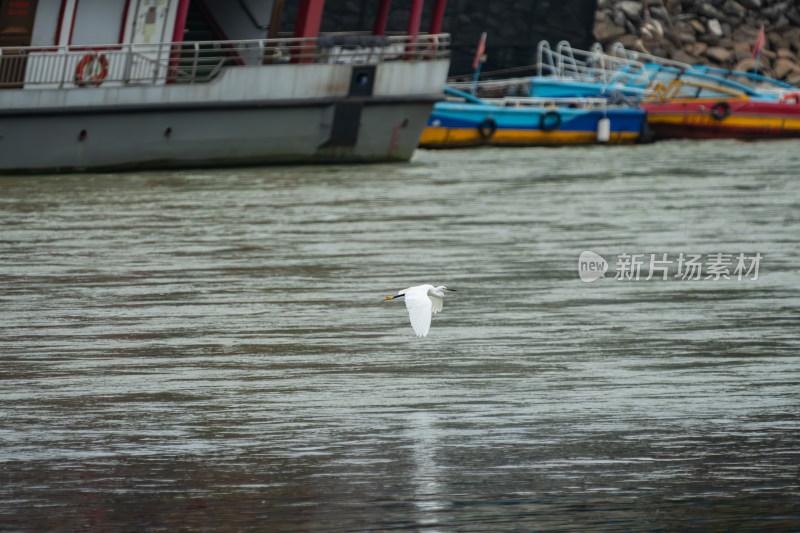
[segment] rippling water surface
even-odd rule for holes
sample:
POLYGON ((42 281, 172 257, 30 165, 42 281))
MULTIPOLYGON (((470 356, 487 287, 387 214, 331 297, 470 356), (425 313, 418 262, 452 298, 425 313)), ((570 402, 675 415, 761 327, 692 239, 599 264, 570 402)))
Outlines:
POLYGON ((261 168, 0 179, 0 530, 526 531, 800 531, 800 153, 797 143, 671 142, 647 146, 562 149, 487 149, 417 153, 411 164, 261 168), (679 254, 733 254, 762 255, 757 279, 676 279, 679 254), (425 339, 414 338, 402 301, 382 302, 383 297, 420 282, 455 288, 425 339), (589 249, 609 262, 607 277, 586 284, 578 276, 578 256, 589 249), (620 254, 645 254, 640 280, 614 279, 620 254), (667 279, 645 279, 651 254, 673 260, 667 279))

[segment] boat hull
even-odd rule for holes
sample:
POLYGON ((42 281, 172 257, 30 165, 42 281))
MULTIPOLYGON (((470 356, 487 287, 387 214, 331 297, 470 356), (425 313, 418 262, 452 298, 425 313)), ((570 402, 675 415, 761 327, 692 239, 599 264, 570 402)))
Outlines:
POLYGON ((641 138, 645 121, 645 111, 631 108, 607 109, 588 109, 564 107, 502 107, 479 104, 440 102, 434 106, 434 110, 422 135, 420 146, 427 148, 450 148, 486 145, 511 146, 549 146, 599 144, 598 129, 601 118, 610 119, 610 135, 605 144, 629 144, 637 142, 641 138))
POLYGON ((643 104, 648 114, 648 123, 656 138, 685 138, 708 139, 730 138, 739 139, 763 139, 800 137, 800 105, 793 103, 735 99, 733 100, 715 100, 643 104))
POLYGON ((0 173, 10 174, 248 165, 275 163, 349 163, 407 161, 412 157, 435 101, 440 100, 449 61, 436 59, 415 61, 388 61, 376 64, 295 64, 228 67, 209 83, 140 85, 104 83, 100 87, 49 88, 30 87, 0 91, 0 173))
POLYGON ((412 156, 433 104, 433 97, 417 99, 373 99, 357 102, 346 99, 283 103, 259 101, 220 105, 146 106, 40 110, 35 114, 0 114, 0 128, 14 135, 4 135, 0 141, 3 173, 28 173, 123 170, 206 166, 253 165, 271 163, 332 163, 406 161, 412 156), (336 125, 337 115, 344 116, 342 125, 336 125))

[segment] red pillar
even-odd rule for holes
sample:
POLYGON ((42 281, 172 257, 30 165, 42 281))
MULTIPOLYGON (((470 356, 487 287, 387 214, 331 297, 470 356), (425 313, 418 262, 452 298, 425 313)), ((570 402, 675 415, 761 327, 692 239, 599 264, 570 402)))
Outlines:
POLYGON ((437 0, 433 10, 429 32, 431 34, 437 34, 441 33, 441 28, 447 0, 437 0))
MULTIPOLYGON (((173 44, 183 42, 190 0, 179 0, 176 16, 172 39, 173 44)), ((170 54, 169 71, 167 75, 168 83, 173 83, 176 78, 175 70, 180 62, 180 46, 173 46, 170 54)), ((127 2, 125 10, 126 17, 128 12, 129 2, 127 2)), ((123 24, 123 32, 126 31, 123 24)), ((132 35, 130 40, 132 41, 132 35)))
MULTIPOLYGON (((182 42, 188 13, 190 0, 179 0, 173 33, 172 42, 182 42)), ((127 3, 126 5, 126 15, 127 13, 127 3)))
POLYGON ((412 0, 412 3, 409 17, 407 34, 413 37, 418 36, 421 19, 424 0, 412 0))
POLYGON ((384 35, 386 26, 387 23, 391 0, 381 0, 375 22, 373 31, 374 35, 384 35))
POLYGON ((298 38, 314 38, 318 36, 320 26, 325 2, 325 0, 301 0, 296 21, 294 36, 298 38))

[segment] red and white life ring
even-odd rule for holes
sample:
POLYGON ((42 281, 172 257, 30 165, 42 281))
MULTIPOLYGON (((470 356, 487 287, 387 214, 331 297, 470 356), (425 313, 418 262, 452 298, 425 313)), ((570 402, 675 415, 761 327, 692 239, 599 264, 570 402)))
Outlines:
POLYGON ((800 92, 788 92, 783 94, 781 98, 781 102, 788 103, 800 104, 800 92))
POLYGON ((91 85, 100 86, 103 81, 107 76, 109 63, 107 57, 101 53, 95 52, 90 54, 86 54, 77 65, 75 76, 75 82, 78 87, 85 87, 91 85))

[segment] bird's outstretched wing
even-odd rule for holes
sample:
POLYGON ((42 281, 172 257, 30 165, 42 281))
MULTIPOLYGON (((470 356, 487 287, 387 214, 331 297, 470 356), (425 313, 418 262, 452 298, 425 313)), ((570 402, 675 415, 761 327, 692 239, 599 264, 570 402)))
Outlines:
POLYGON ((432 302, 427 293, 427 287, 423 290, 414 290, 405 292, 405 303, 408 311, 411 324, 417 336, 422 337, 427 335, 430 328, 432 316, 432 302))
POLYGON ((432 314, 436 314, 442 311, 443 307, 443 298, 429 293, 428 296, 432 303, 432 314))

